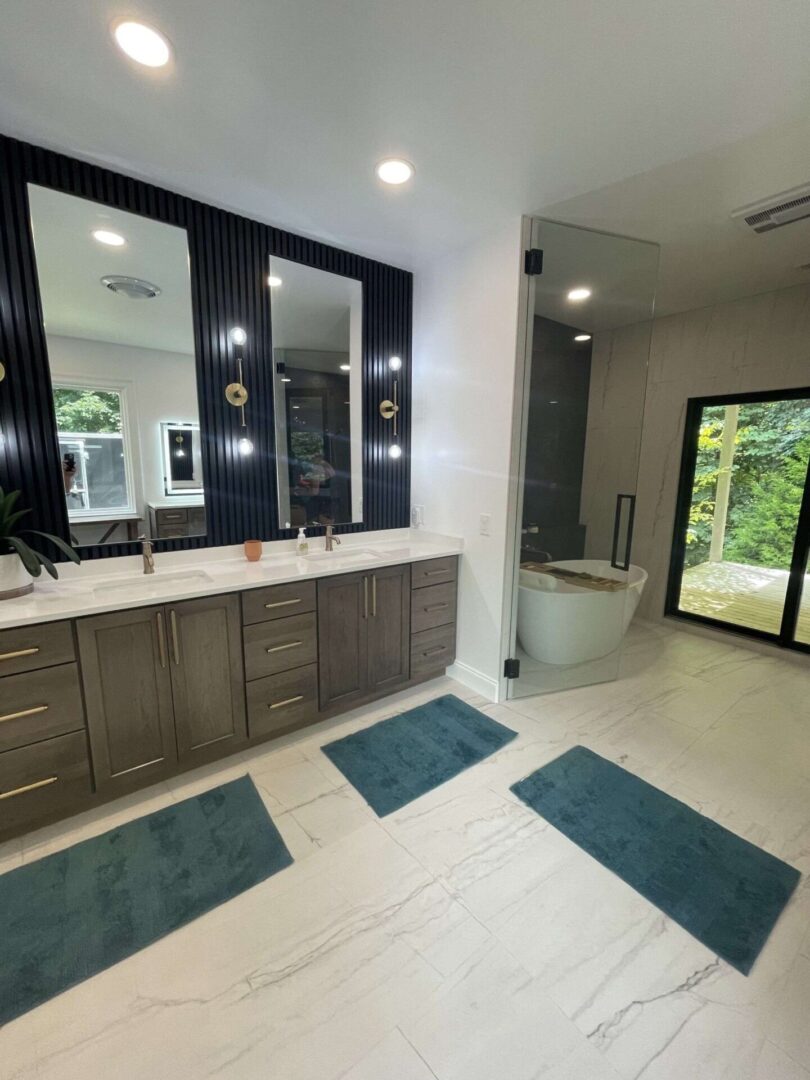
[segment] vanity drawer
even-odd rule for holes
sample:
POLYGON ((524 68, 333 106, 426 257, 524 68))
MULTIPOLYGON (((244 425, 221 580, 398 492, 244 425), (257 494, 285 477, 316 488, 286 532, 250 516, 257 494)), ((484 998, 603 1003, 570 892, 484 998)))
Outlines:
POLYGON ((188 520, 188 510, 184 508, 170 509, 159 508, 155 510, 156 522, 158 526, 186 523, 188 520))
POLYGON ((75 652, 71 622, 64 621, 23 627, 0 631, 0 677, 43 668, 75 660, 75 652))
POLYGON ((412 592, 411 630, 413 634, 429 629, 455 622, 456 612, 456 582, 451 582, 421 588, 412 592))
POLYGON ((457 556, 450 556, 412 564, 412 589, 418 589, 433 585, 455 581, 457 574, 457 556))
POLYGON ((204 530, 206 526, 206 511, 204 507, 199 507, 195 508, 190 508, 188 512, 188 521, 190 529, 199 529, 204 530))
POLYGON ((9 676, 0 682, 0 752, 6 751, 84 728, 85 720, 77 664, 70 663, 38 671, 9 676))
POLYGON ((307 666, 253 681, 247 684, 248 725, 250 738, 262 737, 310 722, 314 722, 318 716, 318 687, 317 664, 307 666))
POLYGON ((245 591, 242 595, 243 617, 243 624, 251 624, 285 617, 316 610, 316 582, 310 581, 272 586, 245 591))
POLYGON ((423 631, 413 635, 411 639, 411 678, 418 677, 432 671, 443 670, 455 659, 455 646, 456 630, 455 623, 423 631))
POLYGON ((189 527, 184 523, 179 525, 160 525, 157 529, 157 539, 163 539, 182 538, 189 535, 189 527))
POLYGON ((246 679, 250 680, 276 674, 283 671, 315 663, 317 659, 317 616, 314 611, 299 615, 254 624, 243 628, 246 679))
POLYGON ((0 834, 34 824, 39 820, 58 815, 91 794, 90 770, 85 732, 75 732, 0 754, 0 834))

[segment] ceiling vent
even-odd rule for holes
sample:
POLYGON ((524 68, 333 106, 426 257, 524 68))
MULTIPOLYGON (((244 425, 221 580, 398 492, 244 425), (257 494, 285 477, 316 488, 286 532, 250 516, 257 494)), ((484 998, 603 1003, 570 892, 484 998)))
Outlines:
POLYGON ((810 184, 806 184, 732 211, 731 218, 740 221, 757 233, 767 232, 806 218, 810 218, 810 184))
POLYGON ((101 282, 106 288, 115 293, 133 300, 151 299, 160 295, 162 291, 159 287, 147 281, 133 277, 110 275, 102 278, 101 282))

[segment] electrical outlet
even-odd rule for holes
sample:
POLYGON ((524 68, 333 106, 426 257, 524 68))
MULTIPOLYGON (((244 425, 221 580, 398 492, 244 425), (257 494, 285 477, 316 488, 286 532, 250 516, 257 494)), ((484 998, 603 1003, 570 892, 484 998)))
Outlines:
POLYGON ((479 517, 479 533, 483 536, 491 536, 491 519, 492 515, 489 513, 482 513, 479 517))
POLYGON ((424 522, 424 505, 414 505, 411 509, 411 525, 415 528, 419 528, 423 526, 424 522))

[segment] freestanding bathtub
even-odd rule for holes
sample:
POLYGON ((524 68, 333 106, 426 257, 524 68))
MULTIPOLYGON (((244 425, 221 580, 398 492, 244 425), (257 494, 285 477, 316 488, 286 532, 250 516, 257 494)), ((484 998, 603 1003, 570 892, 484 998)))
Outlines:
POLYGON ((632 565, 627 573, 612 568, 607 560, 565 560, 548 564, 557 567, 625 581, 628 588, 614 591, 599 591, 576 585, 537 571, 521 569, 519 573, 518 624, 518 642, 527 655, 546 664, 571 665, 596 659, 607 655, 619 647, 638 606, 648 575, 642 568, 632 565))

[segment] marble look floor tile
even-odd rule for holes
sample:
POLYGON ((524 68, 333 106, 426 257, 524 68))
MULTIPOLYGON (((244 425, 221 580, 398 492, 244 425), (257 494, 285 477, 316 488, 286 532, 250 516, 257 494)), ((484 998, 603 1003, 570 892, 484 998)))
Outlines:
POLYGON ((753 1074, 753 1080, 810 1080, 810 1071, 804 1068, 772 1043, 766 1041, 763 1046, 753 1074))
POLYGON ((294 810, 335 791, 337 786, 312 762, 305 758, 299 761, 277 764, 271 759, 267 759, 257 766, 251 766, 250 774, 256 785, 271 796, 284 810, 294 810))
POLYGON ((344 782, 343 786, 334 791, 319 796, 291 811, 294 817, 306 834, 318 846, 322 847, 362 827, 375 817, 373 812, 355 790, 344 782))
POLYGON ((651 711, 636 714, 621 722, 608 733, 591 743, 592 748, 620 764, 624 764, 624 759, 641 762, 653 772, 664 771, 690 746, 699 739, 699 732, 658 712, 651 711))
POLYGON ((340 1074, 339 1080, 436 1080, 436 1076, 397 1028, 360 1061, 346 1072, 340 1074))
POLYGON ((810 1027, 807 1020, 810 1015, 810 957, 800 954, 795 960, 774 1006, 772 1022, 768 1031, 769 1039, 790 1057, 804 1068, 810 1071, 810 1027))

